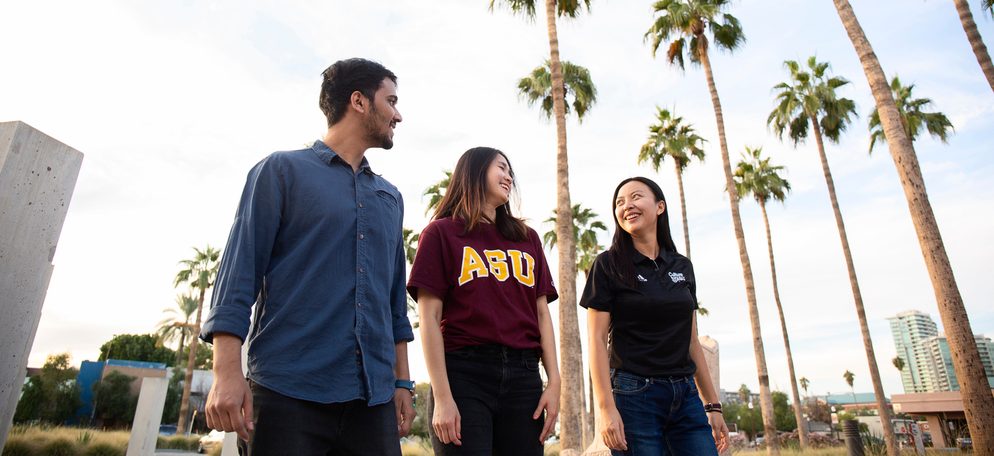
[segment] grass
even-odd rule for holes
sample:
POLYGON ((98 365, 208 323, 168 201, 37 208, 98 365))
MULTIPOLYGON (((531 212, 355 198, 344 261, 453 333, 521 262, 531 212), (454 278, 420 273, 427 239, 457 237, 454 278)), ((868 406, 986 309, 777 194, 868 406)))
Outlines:
MULTIPOLYGON (((126 451, 130 435, 130 431, 104 431, 85 428, 41 426, 35 425, 17 425, 12 427, 2 451, 2 456, 64 455, 69 456, 123 456, 126 451)), ((170 437, 159 437, 157 447, 161 449, 175 449, 196 450, 199 436, 172 436, 170 437)))

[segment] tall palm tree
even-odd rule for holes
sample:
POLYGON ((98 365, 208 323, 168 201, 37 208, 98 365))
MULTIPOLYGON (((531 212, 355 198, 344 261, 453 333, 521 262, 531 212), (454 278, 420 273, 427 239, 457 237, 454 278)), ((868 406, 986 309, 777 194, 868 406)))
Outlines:
POLYGON ((786 323, 779 293, 771 230, 766 208, 766 203, 772 200, 783 202, 791 188, 789 182, 780 176, 783 166, 772 165, 769 158, 762 158, 762 148, 747 148, 744 159, 738 163, 734 175, 736 188, 741 198, 751 195, 760 206, 765 226, 775 302, 778 312, 785 347, 796 421, 798 425, 799 444, 802 450, 808 446, 807 428, 804 421, 786 323))
MULTIPOLYGON (((574 222, 573 235, 576 246, 577 266, 578 271, 582 271, 587 275, 596 257, 605 248, 598 243, 597 230, 607 232, 607 228, 601 221, 597 219, 598 215, 592 209, 583 207, 580 203, 573 205, 574 222)), ((557 244, 557 234, 555 228, 543 234, 543 244, 547 249, 557 244)), ((543 222, 553 224, 554 228, 557 221, 554 209, 552 215, 543 222)))
MULTIPOLYGON (((565 115, 569 115, 571 110, 576 113, 578 121, 581 122, 588 111, 596 102, 597 91, 587 68, 565 60, 561 62, 566 95, 572 98, 572 103, 565 103, 565 115)), ((544 65, 535 68, 529 74, 518 81, 519 96, 527 100, 530 107, 539 102, 541 111, 550 119, 554 113, 550 60, 546 60, 544 65)))
MULTIPOLYGON (((581 411, 580 402, 583 392, 582 383, 582 356, 576 305, 576 269, 575 246, 571 235, 572 225, 572 205, 570 197, 567 144, 565 86, 562 63, 560 59, 557 22, 558 17, 576 18, 585 9, 589 12, 591 0, 545 0, 546 22, 550 53, 549 67, 557 143, 556 161, 557 211, 559 307, 560 319, 560 369, 562 381, 561 390, 560 433, 562 450, 581 450, 582 440, 581 411)), ((490 0, 491 11, 497 5, 507 6, 512 13, 521 15, 529 19, 535 19, 537 0, 490 0)))
MULTIPOLYGON (((891 82, 890 87, 894 97, 897 109, 906 133, 912 142, 916 140, 924 127, 930 135, 946 143, 950 132, 954 129, 949 119, 942 112, 926 112, 925 109, 933 102, 929 98, 913 98, 912 94, 915 84, 904 86, 896 75, 891 82)), ((882 143, 886 141, 885 133, 881 124, 878 110, 874 108, 869 118, 870 142, 870 153, 878 142, 882 143)))
POLYGON ((687 257, 691 257, 688 222, 682 174, 694 157, 703 163, 705 157, 705 153, 702 147, 705 140, 696 133, 691 125, 683 123, 683 118, 674 115, 668 110, 657 107, 656 123, 649 127, 649 136, 645 144, 641 147, 638 157, 638 164, 649 162, 655 171, 659 173, 659 167, 666 157, 670 157, 674 164, 679 192, 685 243, 685 253, 687 257))
POLYGON ((200 293, 197 301, 197 310, 193 330, 194 337, 190 340, 186 372, 177 428, 181 432, 186 433, 191 384, 199 339, 196 335, 200 333, 203 307, 206 291, 213 286, 218 272, 220 251, 208 245, 202 250, 194 247, 195 254, 192 258, 180 261, 181 269, 177 274, 174 281, 174 287, 185 283, 200 293))
MULTIPOLYGON (((960 18, 965 33, 985 77, 992 90, 994 90, 994 65, 975 23, 967 0, 952 0, 960 18)), ((990 10, 994 1, 990 0, 984 0, 983 8, 990 10)))
MULTIPOLYGON (((432 212, 438 207, 450 183, 452 171, 448 170, 444 170, 444 177, 436 183, 426 188, 421 196, 425 197, 429 197, 429 202, 425 210, 425 214, 432 212)), ((409 258, 409 262, 411 262, 412 258, 409 258)))
POLYGON ((163 344, 174 341, 178 339, 179 344, 176 353, 177 354, 176 367, 182 364, 182 355, 187 337, 197 337, 192 332, 193 325, 189 322, 198 306, 198 300, 193 296, 189 294, 181 294, 176 296, 175 302, 177 306, 164 309, 163 312, 170 316, 159 322, 157 331, 158 339, 158 344, 163 344))
MULTIPOLYGON (((655 21, 645 35, 646 39, 651 41, 651 49, 654 57, 662 44, 667 42, 666 57, 670 63, 684 67, 684 52, 688 52, 691 63, 702 65, 715 114, 725 179, 725 187, 728 192, 732 220, 743 272, 746 295, 751 323, 760 395, 760 402, 765 434, 776 437, 775 420, 752 272, 738 206, 739 198, 734 186, 721 106, 713 75, 709 52, 711 44, 731 52, 746 40, 738 19, 726 12, 732 0, 659 0, 653 4, 655 21)), ((771 437, 767 448, 770 455, 779 455, 779 442, 771 437)))
MULTIPOLYGON (((818 62, 813 55, 807 61, 804 67, 796 61, 788 60, 784 64, 789 73, 789 80, 775 85, 776 97, 776 106, 768 117, 767 122, 780 139, 787 133, 794 146, 808 138, 809 130, 813 132, 837 227, 851 287, 876 400, 883 422, 890 422, 891 413, 883 390, 863 302, 846 231, 824 145, 823 136, 837 143, 842 132, 846 130, 856 114, 854 101, 836 95, 836 89, 849 84, 848 80, 838 76, 830 77, 828 73, 830 67, 827 62, 818 62)), ((884 439, 889 450, 897 451, 895 436, 890 426, 884 426, 884 439)))
POLYGON ((971 326, 932 210, 911 139, 905 131, 882 68, 854 13, 848 0, 833 0, 841 20, 862 64, 879 112, 890 152, 904 190, 925 262, 936 297, 939 311, 946 333, 965 407, 965 414, 976 454, 994 454, 994 401, 980 358, 971 326))
POLYGON ((800 377, 799 382, 801 387, 805 392, 805 396, 808 396, 808 388, 810 384, 810 381, 805 377, 800 377))
POLYGON ((844 378, 848 385, 850 386, 853 399, 854 407, 857 401, 855 396, 854 387, 854 375, 850 370, 846 370, 843 375, 844 378))

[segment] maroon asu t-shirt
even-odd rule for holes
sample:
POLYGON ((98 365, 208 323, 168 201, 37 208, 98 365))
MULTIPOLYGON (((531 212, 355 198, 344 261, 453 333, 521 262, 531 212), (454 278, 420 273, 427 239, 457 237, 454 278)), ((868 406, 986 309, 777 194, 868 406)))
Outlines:
POLYGON ((471 232, 464 234, 464 223, 460 220, 446 218, 433 221, 424 229, 419 238, 417 252, 408 284, 408 293, 417 300, 418 289, 425 289, 443 300, 441 327, 446 352, 473 345, 498 344, 517 349, 541 348, 537 317, 536 300, 543 295, 551 302, 558 298, 537 232, 529 228, 527 240, 518 242, 510 241, 503 237, 494 225, 480 222, 471 232))

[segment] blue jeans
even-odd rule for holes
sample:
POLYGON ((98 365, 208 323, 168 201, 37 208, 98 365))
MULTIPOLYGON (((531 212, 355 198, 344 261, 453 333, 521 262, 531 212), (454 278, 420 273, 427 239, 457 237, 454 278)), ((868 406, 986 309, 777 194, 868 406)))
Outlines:
POLYGON ((710 425, 707 418, 693 377, 648 378, 621 371, 612 370, 611 377, 613 395, 624 426, 625 438, 629 447, 627 451, 612 451, 613 456, 640 456, 644 455, 661 456, 718 456, 710 425))
MULTIPOLYGON (((537 350, 517 350, 497 345, 463 347, 445 355, 447 376, 452 394, 461 418, 461 446, 443 444, 429 427, 435 454, 444 456, 461 455, 472 455, 543 456, 544 444, 538 440, 544 424, 544 416, 532 420, 532 414, 537 406, 543 392, 543 385, 539 372, 539 355, 537 350)), ((428 403, 427 420, 431 423, 433 412, 433 402, 428 403)))

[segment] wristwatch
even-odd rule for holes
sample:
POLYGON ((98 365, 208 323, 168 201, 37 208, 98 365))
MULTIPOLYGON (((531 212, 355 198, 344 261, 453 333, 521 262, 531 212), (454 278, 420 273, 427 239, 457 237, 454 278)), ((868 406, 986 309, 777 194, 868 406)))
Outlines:
POLYGON ((415 394, 415 382, 410 380, 402 379, 397 379, 395 383, 395 388, 401 388, 406 389, 411 392, 412 395, 415 394))

